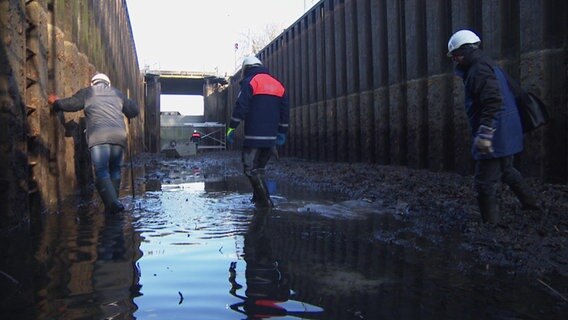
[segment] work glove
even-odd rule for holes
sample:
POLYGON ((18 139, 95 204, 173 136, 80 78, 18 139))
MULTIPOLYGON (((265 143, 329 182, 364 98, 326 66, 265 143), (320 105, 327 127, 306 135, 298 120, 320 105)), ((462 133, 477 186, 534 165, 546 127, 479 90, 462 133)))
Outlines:
POLYGON ((474 140, 474 144, 480 154, 487 154, 495 152, 492 147, 492 141, 495 129, 484 125, 480 125, 476 136, 474 140))
POLYGON ((283 146, 286 140, 286 134, 282 133, 278 133, 277 135, 276 142, 275 142, 277 146, 283 146))
POLYGON ((234 140, 234 132, 235 128, 231 128, 229 127, 226 134, 226 140, 228 144, 233 144, 234 140))

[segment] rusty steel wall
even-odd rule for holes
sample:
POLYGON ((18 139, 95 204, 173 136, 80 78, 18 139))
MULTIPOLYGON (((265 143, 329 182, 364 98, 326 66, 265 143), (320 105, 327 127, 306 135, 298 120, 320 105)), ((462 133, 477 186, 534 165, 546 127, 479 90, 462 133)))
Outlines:
MULTIPOLYGON (((0 137, 0 206, 2 226, 11 226, 30 219, 30 211, 57 209, 60 200, 72 195, 91 193, 92 174, 87 147, 83 132, 85 126, 83 112, 69 113, 55 113, 48 107, 47 94, 54 93, 61 97, 68 97, 81 88, 88 85, 90 77, 97 71, 107 73, 114 85, 141 105, 142 99, 142 83, 125 0, 107 1, 86 0, 82 1, 47 0, 0 0, 0 117, 1 132, 0 137)), ((143 107, 140 116, 129 125, 134 154, 142 150, 143 120, 143 107)))
MULTIPOLYGON (((550 182, 567 183, 568 179, 568 23, 568 4, 561 0, 428 0, 322 0, 262 50, 258 56, 264 63, 288 88, 291 100, 291 119, 289 139, 283 150, 284 155, 324 161, 370 162, 387 165, 399 165, 436 171, 451 171, 470 175, 473 164, 470 155, 470 132, 463 106, 463 86, 460 79, 453 75, 453 63, 446 57, 448 37, 461 28, 472 28, 480 33, 483 49, 499 63, 527 89, 536 93, 550 107, 551 124, 525 136, 525 151, 517 158, 524 175, 540 177, 550 182)), ((225 109, 216 106, 217 114, 227 117, 216 121, 228 122, 241 75, 236 74, 229 84, 225 109)))

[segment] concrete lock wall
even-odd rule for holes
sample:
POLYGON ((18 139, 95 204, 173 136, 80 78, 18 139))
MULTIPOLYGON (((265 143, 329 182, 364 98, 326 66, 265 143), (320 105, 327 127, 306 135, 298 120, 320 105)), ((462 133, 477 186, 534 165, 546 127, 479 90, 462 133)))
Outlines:
MULTIPOLYGON (((47 102, 48 93, 55 93, 60 97, 68 97, 89 83, 90 78, 96 70, 108 74, 114 85, 141 105, 142 99, 142 83, 125 0, 107 1, 21 0, 0 0, 0 121, 0 179, 1 183, 0 202, 1 221, 6 227, 28 219, 30 210, 54 209, 60 201, 68 196, 91 191, 92 174, 89 156, 83 131, 85 127, 84 112, 67 113, 52 113, 47 102)), ((142 150, 142 114, 128 125, 134 153, 142 150)))
MULTIPOLYGON (((464 174, 471 174, 473 163, 470 156, 470 130, 463 107, 463 86, 460 78, 453 76, 453 63, 446 57, 448 37, 460 28, 472 28, 480 33, 484 50, 521 82, 523 87, 537 94, 548 105, 552 120, 546 127, 525 136, 525 152, 518 157, 519 165, 525 175, 541 177, 550 182, 568 183, 567 79, 568 69, 568 27, 565 19, 568 15, 568 3, 558 0, 514 0, 509 1, 477 0, 411 0, 401 1, 379 0, 322 0, 262 50, 258 56, 288 88, 291 100, 291 119, 288 143, 283 147, 285 155, 323 161, 371 162, 387 165, 399 165, 438 171, 452 171, 464 174)), ((226 107, 217 113, 227 116, 222 122, 228 122, 241 75, 236 74, 228 89, 226 107)))

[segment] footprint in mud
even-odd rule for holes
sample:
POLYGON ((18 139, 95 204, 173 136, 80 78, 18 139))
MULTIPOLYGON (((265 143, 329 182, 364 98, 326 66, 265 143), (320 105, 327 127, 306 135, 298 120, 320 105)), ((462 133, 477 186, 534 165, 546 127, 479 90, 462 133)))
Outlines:
POLYGON ((335 203, 331 202, 327 203, 300 203, 296 210, 297 212, 314 214, 329 218, 358 219, 362 219, 371 214, 380 214, 387 213, 387 210, 378 203, 365 200, 349 200, 335 203))

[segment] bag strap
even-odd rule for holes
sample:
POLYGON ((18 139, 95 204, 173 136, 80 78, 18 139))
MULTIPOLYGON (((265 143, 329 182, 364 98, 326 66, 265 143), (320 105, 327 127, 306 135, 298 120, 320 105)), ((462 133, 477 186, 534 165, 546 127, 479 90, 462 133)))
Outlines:
POLYGON ((508 83, 517 103, 518 109, 526 109, 526 106, 530 105, 532 102, 531 96, 530 96, 528 91, 526 91, 521 87, 520 82, 513 78, 506 72, 502 71, 505 75, 507 83, 508 83))

